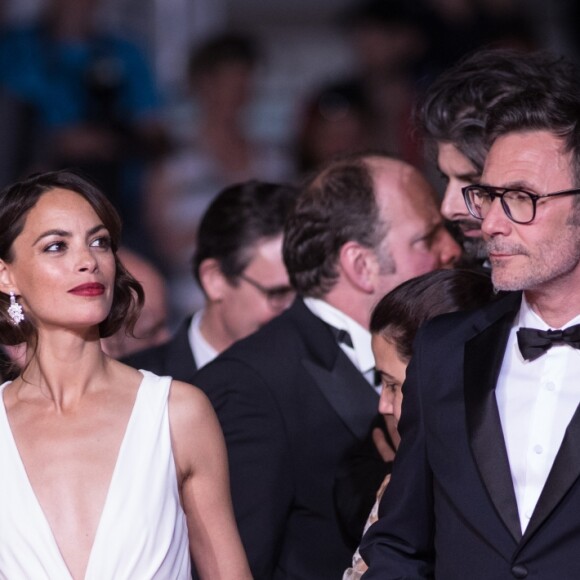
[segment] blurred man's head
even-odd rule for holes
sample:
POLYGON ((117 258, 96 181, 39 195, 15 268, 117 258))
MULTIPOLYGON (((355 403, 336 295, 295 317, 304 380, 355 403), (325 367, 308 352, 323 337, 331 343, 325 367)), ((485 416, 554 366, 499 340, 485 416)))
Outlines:
POLYGON ((206 109, 219 111, 233 114, 246 104, 251 94, 255 70, 258 64, 259 54, 256 44, 252 38, 242 35, 228 33, 210 37, 192 50, 189 61, 189 78, 192 86, 206 109))
POLYGON ((118 252, 118 257, 132 276, 142 285, 144 293, 144 304, 133 331, 133 336, 126 334, 124 328, 108 338, 102 340, 103 349, 112 357, 121 358, 138 351, 159 345, 171 338, 168 323, 168 301, 165 280, 159 271, 143 257, 125 248, 121 248, 118 252))
POLYGON ((285 220, 297 194, 297 190, 292 186, 251 181, 227 187, 216 198, 205 213, 199 228, 196 251, 193 260, 193 272, 206 297, 206 306, 200 329, 208 342, 220 352, 236 341, 252 333, 290 305, 294 296, 282 258, 282 236, 285 220))
POLYGON ((401 161, 378 154, 369 154, 332 162, 306 185, 287 224, 284 242, 284 259, 293 285, 302 296, 324 299, 367 328, 372 306, 388 291, 407 279, 438 268, 452 266, 460 254, 460 249, 446 230, 436 204, 434 191, 416 169, 401 161))
POLYGON ((442 74, 432 84, 418 110, 417 118, 419 127, 436 157, 438 167, 447 183, 441 208, 442 215, 457 226, 468 259, 482 260, 488 256, 481 235, 481 223, 470 215, 465 205, 461 192, 462 187, 479 182, 489 146, 486 126, 490 113, 496 105, 513 96, 535 90, 550 91, 550 71, 563 65, 553 57, 543 53, 527 53, 504 49, 484 49, 470 55, 442 74))

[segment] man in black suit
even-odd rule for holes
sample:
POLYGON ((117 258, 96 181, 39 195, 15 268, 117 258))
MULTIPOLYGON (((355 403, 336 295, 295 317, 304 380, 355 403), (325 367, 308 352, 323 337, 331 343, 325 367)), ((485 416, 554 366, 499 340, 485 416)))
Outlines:
POLYGON ((399 424, 402 441, 395 460, 391 482, 383 498, 378 521, 363 538, 361 552, 369 567, 364 580, 411 578, 497 580, 519 578, 580 579, 580 419, 580 331, 580 196, 580 74, 562 61, 550 70, 550 91, 531 90, 503 101, 492 108, 486 129, 491 143, 480 184, 463 189, 469 211, 480 221, 490 258, 494 287, 508 292, 507 296, 482 310, 435 319, 419 333, 405 383, 402 419, 399 424))
MULTIPOLYGON (((383 294, 407 278, 453 263, 461 251, 443 225, 432 189, 416 169, 398 160, 379 155, 368 155, 333 162, 305 185, 285 229, 283 252, 290 279, 300 295, 291 308, 253 335, 235 344, 197 374, 193 382, 204 390, 214 405, 225 434, 230 466, 232 496, 236 518, 255 579, 338 579, 353 554, 341 535, 333 503, 333 485, 339 464, 368 437, 377 414, 378 395, 373 382, 374 368, 368 324, 372 307, 383 294)), ((374 489, 368 497, 372 506, 374 489)))
POLYGON ((295 295, 282 260, 282 236, 284 223, 297 195, 297 190, 293 186, 249 181, 224 188, 205 212, 200 225, 192 265, 193 274, 205 295, 205 307, 185 321, 171 340, 164 344, 129 356, 124 361, 132 366, 191 383, 195 372, 236 341, 252 333, 290 305, 295 295))

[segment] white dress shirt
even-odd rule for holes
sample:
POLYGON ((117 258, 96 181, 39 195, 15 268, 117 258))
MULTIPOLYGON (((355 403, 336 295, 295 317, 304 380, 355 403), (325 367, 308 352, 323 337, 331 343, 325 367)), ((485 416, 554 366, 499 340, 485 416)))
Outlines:
MULTIPOLYGON (((518 315, 511 330, 496 389, 496 397, 516 496, 522 532, 526 529, 559 449, 566 429, 580 401, 580 351, 568 345, 555 345, 534 361, 524 361, 518 346, 516 332, 521 326, 546 330, 551 329, 531 308, 524 298, 518 315)), ((580 314, 562 327, 580 323, 580 314)))
POLYGON ((374 386, 374 375, 375 363, 371 345, 371 333, 361 325, 341 311, 322 300, 308 297, 303 300, 305 304, 313 314, 323 321, 339 330, 345 330, 350 336, 353 344, 353 348, 340 342, 339 346, 349 358, 354 365, 364 376, 375 391, 380 394, 381 385, 374 386))
POLYGON ((199 369, 207 364, 217 357, 219 353, 209 344, 203 336, 200 329, 200 325, 204 310, 202 309, 195 313, 190 324, 188 335, 190 347, 192 351, 194 359, 199 369))

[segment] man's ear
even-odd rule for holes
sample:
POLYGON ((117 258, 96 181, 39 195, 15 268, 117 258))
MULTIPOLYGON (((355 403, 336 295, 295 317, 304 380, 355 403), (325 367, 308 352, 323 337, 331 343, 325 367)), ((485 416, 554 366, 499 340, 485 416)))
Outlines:
POLYGON ((12 291, 18 295, 19 293, 18 289, 14 283, 10 268, 3 260, 0 260, 0 290, 8 295, 12 291))
POLYGON ((339 254, 339 259, 340 267, 344 275, 350 284, 365 293, 370 294, 374 292, 375 284, 375 277, 378 267, 376 257, 372 249, 365 247, 354 241, 350 241, 343 245, 339 254))
POLYGON ((201 284, 209 300, 213 302, 217 302, 223 300, 225 296, 225 292, 229 284, 227 279, 222 272, 218 261, 213 258, 207 258, 200 263, 199 270, 199 275, 201 284))

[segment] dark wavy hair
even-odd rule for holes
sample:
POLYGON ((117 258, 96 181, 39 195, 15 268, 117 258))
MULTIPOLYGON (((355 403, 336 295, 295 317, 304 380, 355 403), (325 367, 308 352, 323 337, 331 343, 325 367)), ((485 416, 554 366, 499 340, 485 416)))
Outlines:
POLYGON ((203 289, 199 273, 201 264, 205 259, 214 258, 219 264, 220 270, 230 282, 236 283, 252 259, 255 246, 258 242, 281 235, 284 230, 284 225, 290 211, 298 195, 298 188, 288 184, 279 184, 251 180, 229 186, 222 190, 209 206, 201 221, 197 235, 196 248, 192 261, 192 272, 199 285, 203 289))
POLYGON ((416 125, 426 141, 429 148, 434 150, 437 142, 450 142, 467 158, 481 174, 490 143, 488 132, 488 121, 496 106, 514 99, 560 90, 570 73, 570 65, 564 59, 544 51, 528 52, 506 49, 495 49, 485 48, 469 54, 439 76, 431 85, 415 111, 416 125))
POLYGON ((371 333, 380 335, 396 346, 399 356, 408 363, 413 353, 413 341, 420 326, 428 320, 436 316, 447 313, 478 308, 496 298, 489 273, 482 270, 457 270, 439 270, 425 274, 402 283, 383 297, 375 307, 371 315, 370 326, 371 333))
POLYGON ((349 157, 332 162, 318 174, 307 181, 286 224, 283 247, 283 256, 292 286, 302 295, 320 298, 326 295, 336 283, 339 275, 337 265, 340 249, 346 242, 355 241, 368 248, 377 248, 386 235, 388 225, 381 220, 375 194, 372 174, 366 160, 383 155, 376 153, 349 157))
MULTIPOLYGON (((35 174, 4 189, 0 194, 0 259, 7 263, 11 263, 13 259, 13 243, 23 230, 27 215, 44 193, 56 189, 63 189, 75 192, 84 198, 91 206, 109 232, 116 268, 112 306, 108 316, 98 326, 102 338, 112 335, 124 326, 131 334, 142 307, 144 296, 142 287, 128 272, 117 257, 117 251, 120 243, 121 223, 118 213, 102 192, 87 179, 72 171, 62 170, 35 174)), ((16 327, 6 312, 10 302, 7 294, 0 292, 0 343, 10 345, 18 344, 24 342, 30 343, 36 336, 36 328, 28 317, 16 327)))
MULTIPOLYGON (((488 147, 500 136, 513 132, 532 131, 547 131, 562 139, 565 152, 571 154, 571 176, 576 187, 580 186, 580 70, 569 61, 562 58, 546 74, 546 82, 549 82, 549 87, 535 86, 505 99, 490 112, 486 127, 488 147)), ((579 207, 579 200, 575 198, 576 207, 579 207)))

